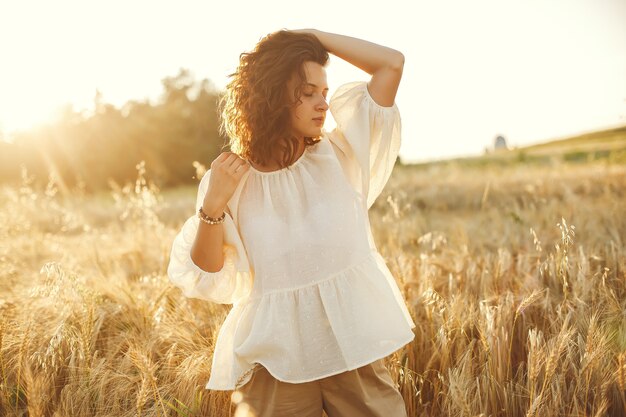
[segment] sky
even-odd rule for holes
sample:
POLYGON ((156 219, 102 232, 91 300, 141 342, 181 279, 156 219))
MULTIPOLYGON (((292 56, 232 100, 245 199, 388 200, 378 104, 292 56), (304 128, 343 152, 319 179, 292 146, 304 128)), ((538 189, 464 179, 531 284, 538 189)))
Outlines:
MULTIPOLYGON (((370 3, 356 0, 301 2, 283 0, 214 2, 210 1, 106 0, 0 1, 0 129, 6 139, 14 131, 52 120, 60 105, 71 102, 77 110, 92 108, 96 89, 102 93, 103 100, 119 107, 129 100, 157 100, 162 91, 161 79, 178 74, 180 68, 188 68, 198 81, 206 77, 222 89, 237 66, 240 52, 249 51, 262 37, 276 30, 309 28, 356 37, 399 50, 406 56, 403 76, 396 99, 402 120, 402 145, 399 153, 403 162, 416 162, 482 154, 502 134, 510 146, 522 146, 626 124, 626 0, 467 0, 413 1, 387 0, 370 3)), ((330 93, 345 82, 369 79, 369 75, 332 54, 327 70, 330 93)), ((335 124, 330 116, 325 127, 330 130, 335 124)))

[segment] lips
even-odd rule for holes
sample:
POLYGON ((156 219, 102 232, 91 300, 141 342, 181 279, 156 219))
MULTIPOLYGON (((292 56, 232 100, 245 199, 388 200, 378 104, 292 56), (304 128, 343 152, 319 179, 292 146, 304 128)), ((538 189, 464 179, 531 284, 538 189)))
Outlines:
POLYGON ((312 120, 319 121, 323 122, 324 120, 324 118, 322 117, 317 117, 319 118, 315 118, 312 120))

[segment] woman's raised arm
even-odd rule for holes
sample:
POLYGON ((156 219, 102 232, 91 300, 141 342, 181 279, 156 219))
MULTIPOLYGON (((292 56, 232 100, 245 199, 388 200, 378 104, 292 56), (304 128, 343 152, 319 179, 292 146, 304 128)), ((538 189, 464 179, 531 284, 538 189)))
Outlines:
POLYGON ((379 105, 389 107, 393 105, 402 75, 404 60, 404 54, 394 49, 356 38, 322 31, 314 29, 300 29, 292 31, 298 33, 310 33, 317 37, 328 52, 348 62, 366 72, 372 76, 368 84, 368 90, 371 96, 379 105))

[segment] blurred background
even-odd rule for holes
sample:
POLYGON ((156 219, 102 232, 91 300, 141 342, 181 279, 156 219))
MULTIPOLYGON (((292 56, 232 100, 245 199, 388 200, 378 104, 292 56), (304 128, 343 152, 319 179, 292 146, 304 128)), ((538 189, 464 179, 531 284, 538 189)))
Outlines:
MULTIPOLYGON (((573 154, 588 158, 588 151, 623 151, 626 145, 626 3, 622 0, 563 0, 541 1, 479 0, 471 2, 456 0, 434 2, 390 0, 372 5, 356 1, 320 1, 303 4, 280 0, 260 2, 154 1, 40 1, 0 2, 0 183, 18 182, 24 169, 43 183, 52 175, 64 187, 78 186, 95 190, 136 178, 136 165, 143 160, 150 176, 161 188, 194 182, 194 160, 208 166, 227 142, 218 132, 217 101, 242 52, 252 49, 260 38, 278 29, 314 28, 361 38, 403 51, 406 58, 405 73, 396 99, 403 119, 403 140, 399 163, 408 164, 477 157, 575 137, 587 139, 573 154)), ((367 79, 368 75, 333 55, 327 72, 331 93, 344 82, 367 79)), ((514 154, 517 160, 530 157, 532 151, 514 154)), ((330 116, 325 129, 335 127, 330 116)))
MULTIPOLYGON (((172 243, 185 221, 195 215, 198 178, 228 143, 218 132, 217 102, 242 52, 252 49, 263 36, 280 29, 314 28, 361 38, 403 51, 407 61, 396 101, 401 112, 403 141, 398 162, 383 192, 368 212, 373 237, 417 324, 414 340, 388 357, 385 363, 404 398, 409 416, 625 416, 626 402, 626 113, 626 0, 466 0, 358 2, 354 0, 302 2, 269 0, 263 2, 0 0, 0 376, 0 416, 74 416, 79 417, 160 416, 242 416, 246 405, 226 391, 206 391, 215 342, 231 306, 185 297, 167 275, 172 243)), ((369 79, 366 74, 332 55, 327 73, 331 96, 342 83, 369 79)), ((325 129, 335 127, 330 116, 325 129)))

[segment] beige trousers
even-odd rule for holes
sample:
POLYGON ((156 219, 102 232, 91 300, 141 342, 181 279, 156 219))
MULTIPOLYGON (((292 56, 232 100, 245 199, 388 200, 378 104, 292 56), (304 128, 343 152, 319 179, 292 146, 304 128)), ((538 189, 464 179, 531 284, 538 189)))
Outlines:
POLYGON ((407 417, 404 401, 382 359, 356 369, 306 383, 288 383, 277 380, 259 363, 254 369, 250 380, 236 391, 240 393, 242 402, 238 404, 235 416, 244 415, 260 417, 321 417, 324 410, 329 417, 407 417), (245 409, 250 410, 244 414, 245 409))

